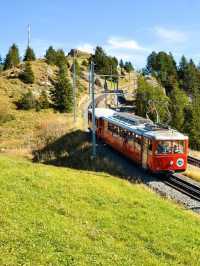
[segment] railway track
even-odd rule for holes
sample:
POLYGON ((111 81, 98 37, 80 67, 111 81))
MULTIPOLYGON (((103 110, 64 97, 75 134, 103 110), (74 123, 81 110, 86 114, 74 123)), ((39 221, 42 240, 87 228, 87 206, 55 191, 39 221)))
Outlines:
POLYGON ((188 156, 188 163, 195 166, 200 168, 200 160, 191 156, 188 156))
POLYGON ((200 186, 199 186, 188 180, 182 175, 178 174, 173 174, 169 176, 168 177, 164 182, 166 184, 170 186, 192 198, 198 201, 200 201, 200 186))

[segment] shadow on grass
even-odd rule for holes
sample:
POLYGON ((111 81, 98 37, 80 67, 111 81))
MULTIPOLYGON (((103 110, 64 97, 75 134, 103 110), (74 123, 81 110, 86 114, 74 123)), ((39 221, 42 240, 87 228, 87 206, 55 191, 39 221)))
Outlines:
POLYGON ((35 150, 33 152, 33 161, 51 165, 68 167, 81 170, 100 171, 106 172, 110 174, 119 176, 125 178, 128 176, 127 171, 124 171, 124 166, 119 156, 113 151, 103 143, 101 141, 97 141, 97 156, 95 160, 91 158, 92 151, 91 140, 91 135, 88 133, 80 130, 76 130, 78 131, 71 132, 65 135, 41 149, 35 150))

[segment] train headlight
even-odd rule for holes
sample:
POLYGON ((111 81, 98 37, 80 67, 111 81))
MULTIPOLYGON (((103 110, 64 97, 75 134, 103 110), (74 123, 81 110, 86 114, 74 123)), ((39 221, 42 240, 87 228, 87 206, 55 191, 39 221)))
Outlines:
POLYGON ((178 167, 182 167, 184 164, 184 159, 180 158, 179 158, 176 163, 176 164, 178 167))
POLYGON ((170 166, 172 166, 174 162, 172 160, 169 162, 170 166))

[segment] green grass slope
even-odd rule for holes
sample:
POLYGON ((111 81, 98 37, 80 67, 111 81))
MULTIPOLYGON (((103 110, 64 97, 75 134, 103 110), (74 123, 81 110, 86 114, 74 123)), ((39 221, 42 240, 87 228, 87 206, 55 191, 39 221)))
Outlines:
POLYGON ((200 222, 199 218, 175 205, 160 198, 140 185, 135 185, 102 173, 94 173, 34 164, 21 159, 17 159, 0 155, 0 265, 110 265, 200 265, 200 255, 199 251, 200 245, 200 222))

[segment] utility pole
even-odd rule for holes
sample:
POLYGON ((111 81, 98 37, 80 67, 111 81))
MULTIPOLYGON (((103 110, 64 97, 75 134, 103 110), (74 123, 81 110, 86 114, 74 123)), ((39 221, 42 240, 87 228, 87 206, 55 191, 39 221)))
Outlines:
POLYGON ((95 114, 95 101, 94 84, 94 62, 91 62, 91 81, 92 97, 92 156, 94 160, 96 157, 96 131, 95 114))
POLYGON ((89 64, 88 71, 88 78, 89 88, 88 86, 89 92, 89 98, 91 102, 92 99, 92 95, 91 91, 92 93, 91 86, 91 64, 89 64))
POLYGON ((31 37, 31 26, 32 25, 28 24, 28 47, 30 47, 31 37))
POLYGON ((75 58, 75 51, 74 49, 73 58, 73 119, 75 125, 76 122, 76 73, 75 58))

